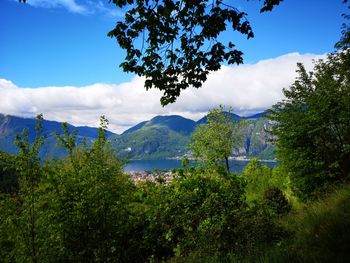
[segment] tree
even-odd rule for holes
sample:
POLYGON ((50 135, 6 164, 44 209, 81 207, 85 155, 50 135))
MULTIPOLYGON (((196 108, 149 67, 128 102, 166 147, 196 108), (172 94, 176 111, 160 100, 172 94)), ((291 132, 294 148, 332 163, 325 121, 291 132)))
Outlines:
POLYGON ((320 60, 315 64, 313 72, 308 73, 302 64, 298 64, 298 71, 299 75, 290 88, 283 90, 286 99, 276 104, 269 112, 269 117, 277 123, 272 132, 277 136, 277 154, 279 162, 286 167, 291 174, 291 181, 294 189, 299 196, 305 198, 315 194, 317 189, 333 182, 349 178, 350 166, 350 49, 338 53, 329 55, 325 61, 320 60))
POLYGON ((4 200, 5 202, 0 206, 5 209, 0 211, 4 212, 5 221, 1 222, 1 234, 7 237, 6 243, 14 245, 6 252, 7 254, 4 259, 12 262, 14 256, 19 262, 37 262, 40 254, 40 246, 43 240, 40 236, 39 208, 38 199, 37 187, 43 175, 43 171, 38 154, 39 150, 43 143, 44 139, 42 132, 42 123, 43 119, 42 115, 38 115, 36 120, 35 135, 34 143, 30 144, 29 139, 28 130, 24 129, 21 135, 17 134, 15 144, 19 149, 19 153, 16 157, 16 168, 18 176, 18 191, 12 196, 7 196, 4 200))
POLYGON ((98 136, 90 148, 85 147, 75 148, 75 132, 69 134, 66 123, 62 125, 64 133, 57 136, 60 145, 66 147, 70 154, 64 162, 59 161, 50 165, 50 170, 45 181, 40 185, 42 193, 41 203, 46 203, 46 210, 43 216, 43 221, 47 222, 47 230, 48 236, 46 241, 47 251, 51 251, 51 256, 62 262, 106 262, 127 261, 128 252, 126 236, 129 216, 127 210, 127 205, 134 186, 129 177, 123 173, 122 164, 112 152, 106 138, 108 120, 102 115, 98 136))
POLYGON ((239 124, 234 123, 230 116, 230 112, 224 112, 224 109, 221 105, 219 108, 211 110, 207 116, 207 124, 200 125, 195 131, 192 136, 192 142, 189 147, 193 150, 194 157, 201 162, 208 168, 217 171, 230 173, 229 158, 232 153, 234 148, 238 146, 241 142, 242 137, 237 128, 239 124))
MULTIPOLYGON (((153 0, 149 1, 137 0, 113 0, 114 4, 121 8, 127 8, 123 21, 118 21, 115 28, 108 33, 109 37, 115 37, 120 47, 126 51, 125 61, 120 65, 125 72, 135 73, 146 78, 145 85, 146 90, 154 87, 164 92, 161 101, 162 106, 174 102, 182 90, 192 86, 200 89, 209 72, 219 70, 221 65, 225 61, 229 64, 243 64, 243 54, 232 42, 224 43, 219 40, 220 34, 225 31, 230 30, 246 35, 248 39, 254 36, 250 23, 246 18, 247 14, 221 0, 210 1, 206 0, 153 0)), ((283 0, 265 0, 261 12, 271 11, 278 4, 283 0)))

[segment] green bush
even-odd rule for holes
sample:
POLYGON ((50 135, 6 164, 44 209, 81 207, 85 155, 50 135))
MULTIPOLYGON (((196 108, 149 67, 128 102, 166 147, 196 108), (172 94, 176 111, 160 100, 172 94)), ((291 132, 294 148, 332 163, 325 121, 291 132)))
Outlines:
POLYGON ((264 201, 267 206, 275 213, 279 215, 283 215, 289 213, 291 209, 292 208, 290 203, 285 196, 283 192, 279 188, 275 187, 271 187, 267 189, 266 189, 264 193, 264 201))

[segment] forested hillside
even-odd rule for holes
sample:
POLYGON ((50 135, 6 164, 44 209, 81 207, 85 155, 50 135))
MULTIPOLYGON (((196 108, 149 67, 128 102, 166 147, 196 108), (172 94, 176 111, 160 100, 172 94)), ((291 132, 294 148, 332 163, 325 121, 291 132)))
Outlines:
MULTIPOLYGON (((191 135, 198 126, 206 123, 206 116, 196 122, 192 120, 179 116, 174 115, 172 116, 157 116, 148 121, 142 122, 130 128, 120 135, 107 131, 107 137, 111 142, 111 147, 119 156, 123 157, 145 159, 169 158, 180 157, 190 154, 188 146, 191 139, 191 135)), ((274 148, 270 141, 270 137, 268 133, 271 127, 271 123, 264 117, 265 113, 260 113, 250 117, 241 117, 230 112, 230 117, 235 124, 242 120, 247 124, 242 126, 240 131, 244 136, 238 151, 234 152, 234 155, 239 156, 256 157, 260 159, 275 159, 274 148)), ((16 133, 21 133, 23 129, 29 130, 29 139, 32 143, 34 137, 35 123, 35 119, 31 118, 23 118, 7 115, 0 114, 0 150, 13 154, 19 152, 14 143, 16 133)), ((46 138, 39 154, 41 158, 60 158, 67 155, 67 151, 63 148, 56 148, 57 142, 55 133, 63 134, 60 122, 43 120, 43 132, 46 138)), ((76 127, 72 125, 68 125, 69 131, 77 130, 77 142, 79 146, 85 142, 90 146, 97 135, 97 128, 85 127, 76 127)))
MULTIPOLYGON (((179 116, 158 116, 148 121, 145 121, 131 128, 120 135, 111 136, 110 138, 113 148, 122 156, 128 156, 132 158, 142 158, 146 159, 155 158, 165 158, 182 157, 185 155, 191 154, 188 145, 190 142, 192 134, 198 126, 207 123, 207 115, 196 122, 179 116)), ((275 159, 274 147, 271 141, 271 136, 267 133, 271 129, 272 123, 264 117, 265 113, 260 113, 250 117, 241 117, 232 113, 228 113, 233 123, 243 122, 246 123, 238 128, 243 135, 243 139, 240 143, 239 150, 233 152, 233 156, 240 156, 255 157, 261 159, 275 159)))

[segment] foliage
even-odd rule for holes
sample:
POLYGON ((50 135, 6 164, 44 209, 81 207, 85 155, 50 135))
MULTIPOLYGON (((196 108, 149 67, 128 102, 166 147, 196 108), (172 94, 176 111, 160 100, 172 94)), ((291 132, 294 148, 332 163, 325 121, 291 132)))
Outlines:
POLYGON ((268 167, 270 166, 260 164, 258 160, 253 158, 246 166, 242 173, 242 177, 246 182, 246 199, 250 205, 257 203, 265 203, 264 194, 270 189, 276 188, 281 189, 283 193, 287 194, 289 200, 294 201, 295 198, 291 192, 289 185, 289 179, 288 174, 279 166, 274 168, 268 167))
POLYGON ((17 201, 19 202, 19 206, 14 218, 12 218, 16 231, 20 231, 23 235, 17 235, 13 237, 16 244, 14 251, 23 262, 30 260, 32 262, 38 262, 38 258, 40 255, 39 247, 41 242, 43 241, 40 237, 41 233, 39 227, 40 223, 38 219, 38 195, 36 189, 43 175, 43 171, 38 154, 40 148, 43 144, 44 140, 44 136, 42 133, 42 126, 43 116, 38 114, 35 130, 35 137, 34 142, 30 145, 28 134, 28 130, 23 130, 22 135, 17 135, 15 143, 20 150, 17 158, 17 162, 16 166, 19 173, 19 193, 17 201))
POLYGON ((106 119, 102 117, 98 136, 91 148, 74 149, 73 139, 75 134, 69 135, 67 129, 63 136, 58 140, 70 150, 71 154, 64 163, 59 162, 51 166, 51 171, 55 176, 49 176, 41 185, 43 203, 46 202, 47 210, 44 216, 48 223, 52 227, 50 235, 46 243, 61 261, 70 262, 109 262, 117 260, 123 260, 125 255, 123 240, 123 230, 127 224, 126 200, 133 188, 130 179, 123 174, 120 163, 112 153, 108 146, 105 133, 108 123, 106 119), (55 200, 50 202, 47 200, 55 200))
MULTIPOLYGON (((341 38, 335 45, 336 48, 339 49, 345 50, 350 47, 350 25, 344 22, 342 26, 342 32, 341 30, 342 35, 341 38)), ((350 18, 350 14, 343 14, 344 19, 349 20, 350 18)), ((349 1, 347 0, 343 0, 343 3, 348 3, 349 1)), ((350 5, 349 4, 348 9, 350 9, 350 5)))
POLYGON ((288 213, 291 209, 291 205, 285 196, 282 190, 277 187, 271 187, 267 189, 266 189, 264 193, 264 200, 266 205, 274 212, 279 215, 283 215, 288 213))
POLYGON ((204 164, 204 166, 211 170, 222 173, 230 173, 230 169, 228 159, 232 154, 233 150, 241 143, 242 137, 238 132, 238 128, 235 127, 240 124, 234 124, 228 114, 224 112, 224 109, 221 105, 219 108, 209 111, 207 118, 208 124, 203 124, 199 126, 192 135, 192 142, 189 146, 193 151, 193 156, 199 161, 204 164))
MULTIPOLYGON (((178 0, 147 1, 119 0, 113 0, 114 4, 121 8, 126 8, 125 18, 117 22, 116 27, 107 34, 111 37, 115 37, 120 47, 126 51, 125 61, 120 65, 125 72, 131 72, 146 77, 145 86, 147 90, 154 87, 164 92, 161 101, 162 105, 174 102, 182 90, 191 86, 199 88, 206 79, 209 72, 220 69, 221 63, 225 61, 229 64, 241 64, 243 60, 243 53, 237 49, 232 42, 224 43, 220 41, 221 32, 231 31, 246 35, 248 39, 254 36, 249 22, 246 18, 247 14, 221 0, 214 1, 200 0, 195 1, 191 0, 182 1, 178 0)), ((283 0, 265 0, 261 12, 271 11, 274 6, 279 4, 283 0)))
POLYGON ((16 161, 15 156, 13 156, 5 152, 0 152, 0 193, 2 193, 13 194, 17 192, 19 187, 18 182, 18 173, 16 169, 16 161))
POLYGON ((349 185, 342 185, 325 198, 316 202, 305 204, 301 208, 285 217, 282 223, 283 227, 293 235, 274 246, 264 251, 259 257, 246 262, 322 262, 320 263, 333 262, 343 263, 348 262, 350 255, 349 251, 350 245, 350 190, 349 185))
POLYGON ((33 144, 29 143, 25 132, 17 139, 17 145, 21 147, 20 155, 16 158, 19 177, 19 193, 0 194, 0 257, 2 262, 153 262, 163 261, 186 262, 251 262, 260 261, 273 262, 279 259, 290 260, 326 262, 339 252, 341 259, 348 258, 348 210, 349 189, 338 191, 335 196, 323 202, 294 207, 292 213, 285 215, 289 204, 285 201, 290 198, 288 175, 282 167, 272 169, 253 159, 241 175, 222 174, 203 167, 190 167, 188 160, 183 163, 184 167, 171 182, 162 182, 160 173, 158 182, 133 183, 123 172, 121 162, 114 156, 106 139, 107 120, 102 117, 98 136, 91 147, 75 148, 75 135, 63 127, 63 134, 58 134, 58 141, 71 152, 65 160, 53 160, 41 163, 38 154, 43 139, 40 126, 42 117, 38 116, 37 137, 33 144), (322 251, 318 253, 316 247, 321 247, 322 251))
POLYGON ((209 255, 219 255, 223 256, 228 253, 247 254, 252 253, 258 244, 267 244, 278 238, 278 231, 274 225, 270 214, 262 206, 248 207, 244 199, 244 184, 239 178, 234 176, 228 177, 217 174, 206 174, 204 169, 193 170, 189 169, 170 183, 158 186, 147 184, 140 185, 139 189, 142 203, 147 206, 146 219, 147 224, 144 228, 143 240, 149 247, 145 250, 150 252, 149 257, 156 260, 172 258, 192 257, 194 252, 198 260, 205 258, 209 255))
POLYGON ((24 262, 109 262, 117 260, 125 261, 128 254, 124 246, 128 244, 123 238, 128 225, 127 200, 134 187, 129 178, 122 171, 121 164, 111 152, 106 141, 107 120, 102 117, 98 137, 91 148, 74 148, 74 134, 70 135, 67 129, 64 129, 64 135, 59 135, 59 141, 69 149, 71 155, 64 161, 54 161, 41 165, 37 153, 44 137, 40 136, 42 116, 38 116, 37 135, 33 144, 29 144, 26 130, 17 140, 17 145, 21 148, 17 165, 20 175, 19 196, 3 196, 0 205, 5 214, 2 218, 0 227, 3 258, 9 261, 24 262))
POLYGON ((274 105, 269 114, 270 118, 278 123, 273 128, 273 134, 277 136, 278 160, 290 173, 293 190, 302 198, 306 198, 316 194, 317 190, 325 186, 329 183, 349 178, 350 166, 350 51, 345 51, 327 56, 327 60, 316 62, 313 72, 307 73, 302 64, 298 64, 298 70, 299 76, 289 89, 284 89, 285 100, 274 105))

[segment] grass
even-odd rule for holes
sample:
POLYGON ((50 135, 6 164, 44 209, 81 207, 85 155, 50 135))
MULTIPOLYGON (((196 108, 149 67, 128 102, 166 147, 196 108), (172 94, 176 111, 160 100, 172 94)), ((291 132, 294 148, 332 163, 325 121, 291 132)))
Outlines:
POLYGON ((350 186, 347 185, 337 189, 322 200, 308 204, 300 205, 289 215, 281 219, 281 225, 291 234, 291 238, 284 240, 264 252, 255 262, 336 262, 334 263, 350 262, 350 186))

